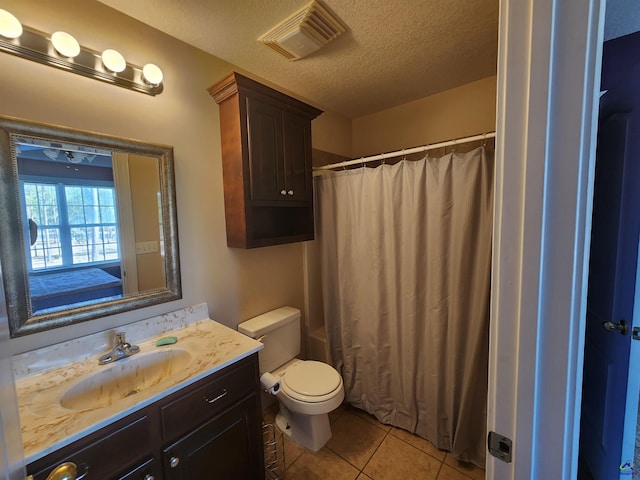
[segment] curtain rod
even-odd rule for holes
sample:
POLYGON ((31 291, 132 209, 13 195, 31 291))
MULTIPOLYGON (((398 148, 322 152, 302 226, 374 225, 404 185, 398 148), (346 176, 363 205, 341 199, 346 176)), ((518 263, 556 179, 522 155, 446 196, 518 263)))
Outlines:
POLYGON ((496 136, 495 132, 489 132, 485 134, 481 134, 464 138, 417 147, 360 158, 327 165, 318 167, 313 167, 313 170, 323 170, 344 167, 357 164, 361 164, 373 161, 382 160, 399 156, 422 152, 444 147, 453 146, 460 144, 492 138, 496 136))

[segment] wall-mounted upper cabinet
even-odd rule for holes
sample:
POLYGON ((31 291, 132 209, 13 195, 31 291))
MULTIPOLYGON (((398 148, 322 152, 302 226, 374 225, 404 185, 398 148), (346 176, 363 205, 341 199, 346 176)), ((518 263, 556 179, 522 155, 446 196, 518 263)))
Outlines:
POLYGON ((311 143, 311 120, 323 112, 237 73, 233 72, 209 88, 209 92, 219 105, 221 132, 227 242, 229 247, 250 248, 308 240, 314 239, 313 224, 311 143))

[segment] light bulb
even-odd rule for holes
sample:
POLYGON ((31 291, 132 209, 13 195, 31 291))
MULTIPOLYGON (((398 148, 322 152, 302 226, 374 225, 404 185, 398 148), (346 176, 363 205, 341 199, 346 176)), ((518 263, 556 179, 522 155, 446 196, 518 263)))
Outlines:
POLYGON ((17 38, 21 36, 23 32, 23 28, 19 20, 12 14, 6 10, 0 9, 0 35, 6 38, 13 39, 17 38))
POLYGON ((159 67, 154 64, 146 64, 142 70, 144 80, 151 85, 156 86, 161 84, 163 80, 163 75, 162 71, 159 67))
POLYGON ((107 69, 115 73, 119 73, 125 70, 126 66, 126 62, 124 58, 118 51, 112 49, 108 49, 103 52, 101 57, 104 65, 107 69))
POLYGON ((77 56, 80 52, 80 46, 77 40, 71 35, 65 32, 61 31, 56 31, 51 36, 51 41, 56 51, 61 55, 65 57, 73 58, 77 56))

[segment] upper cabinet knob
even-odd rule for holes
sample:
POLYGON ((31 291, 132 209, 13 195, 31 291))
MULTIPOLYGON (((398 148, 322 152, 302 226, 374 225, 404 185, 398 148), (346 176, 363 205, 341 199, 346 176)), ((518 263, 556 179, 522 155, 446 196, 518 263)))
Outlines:
POLYGON ((294 195, 294 191, 292 190, 290 190, 287 192, 290 196, 294 195))
POLYGON ((171 457, 170 460, 170 466, 171 468, 175 468, 179 465, 180 461, 178 457, 171 457))
POLYGON ((287 191, 286 193, 286 190, 282 189, 284 190, 281 190, 280 194, 282 195, 286 195, 287 191))

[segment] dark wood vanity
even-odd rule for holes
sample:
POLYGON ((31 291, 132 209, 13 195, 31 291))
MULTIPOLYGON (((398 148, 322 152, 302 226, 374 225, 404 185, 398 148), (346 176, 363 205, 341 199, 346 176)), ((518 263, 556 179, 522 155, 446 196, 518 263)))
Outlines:
POLYGON ((209 88, 209 92, 219 105, 222 148, 227 243, 229 247, 250 248, 309 240, 314 238, 311 147, 311 120, 323 112, 317 109, 232 71, 231 74, 209 88))
POLYGON ((66 461, 89 465, 87 480, 134 480, 183 480, 199 478, 211 478, 249 480, 264 478, 264 466, 259 388, 258 357, 255 353, 200 380, 34 462, 27 466, 27 471, 37 480, 44 480, 54 467, 66 461))

